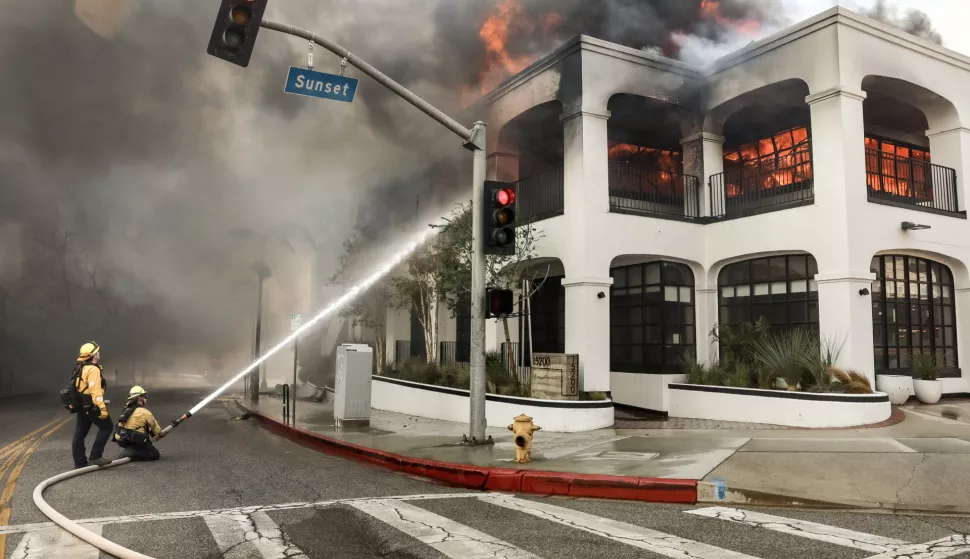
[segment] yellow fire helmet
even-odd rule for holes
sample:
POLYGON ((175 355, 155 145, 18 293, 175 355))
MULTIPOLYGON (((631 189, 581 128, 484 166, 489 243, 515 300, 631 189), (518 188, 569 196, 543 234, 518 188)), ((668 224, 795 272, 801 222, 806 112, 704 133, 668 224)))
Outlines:
POLYGON ((128 398, 130 400, 142 396, 147 396, 147 392, 140 386, 136 385, 130 390, 128 398))
POLYGON ((79 351, 78 361, 87 361, 92 357, 99 352, 100 348, 97 343, 92 341, 86 343, 82 345, 79 351))

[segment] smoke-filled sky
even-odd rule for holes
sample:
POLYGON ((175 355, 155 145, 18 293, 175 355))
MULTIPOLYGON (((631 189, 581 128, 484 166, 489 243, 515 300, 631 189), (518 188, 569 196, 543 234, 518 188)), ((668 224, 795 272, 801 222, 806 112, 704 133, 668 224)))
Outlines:
MULTIPOLYGON (((250 350, 256 279, 249 266, 263 255, 276 274, 267 284, 267 341, 283 336, 289 312, 308 312, 310 282, 327 277, 362 207, 410 213, 416 193, 437 187, 432 168, 466 169, 469 158, 458 140, 414 109, 364 77, 353 105, 290 96, 281 92, 288 65, 306 65, 307 43, 263 29, 249 68, 242 69, 205 54, 219 0, 118 0, 104 3, 128 6, 117 32, 107 39, 93 32, 74 16, 74 0, 0 0, 5 15, 0 21, 0 281, 0 323, 6 364, 40 377, 61 379, 81 342, 96 337, 108 359, 174 364, 176 354, 245 356, 250 350), (310 273, 316 253, 319 273, 310 273)), ((497 53, 480 31, 490 17, 516 7, 510 0, 273 0, 268 15, 330 36, 435 104, 456 115, 491 69, 522 66, 580 32, 689 59, 806 17, 805 4, 787 0, 723 0, 712 9, 710 0, 522 0, 522 12, 492 20, 488 37, 510 37, 508 53, 497 53)), ((339 60, 318 48, 314 62, 318 70, 337 71, 339 60)))

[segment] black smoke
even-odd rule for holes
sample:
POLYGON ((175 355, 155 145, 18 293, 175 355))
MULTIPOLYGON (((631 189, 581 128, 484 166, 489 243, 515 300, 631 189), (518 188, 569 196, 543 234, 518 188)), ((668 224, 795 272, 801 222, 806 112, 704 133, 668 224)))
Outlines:
POLYGON ((876 4, 870 9, 863 9, 862 14, 897 28, 911 34, 939 45, 943 43, 941 34, 933 27, 932 22, 927 14, 921 10, 913 8, 906 10, 904 14, 900 15, 895 7, 891 5, 885 0, 877 0, 876 4))
MULTIPOLYGON (((307 300, 310 262, 319 261, 317 280, 330 276, 342 243, 359 217, 390 227, 407 221, 419 206, 433 201, 443 180, 459 190, 468 184, 469 158, 457 138, 378 85, 348 68, 350 75, 363 78, 354 105, 300 98, 282 93, 287 67, 306 64, 307 43, 263 29, 250 66, 244 70, 204 54, 219 0, 129 1, 120 27, 110 39, 97 35, 74 16, 74 0, 0 0, 5 15, 0 21, 0 346, 0 391, 6 374, 14 374, 20 383, 62 379, 82 341, 97 339, 109 364, 168 369, 186 367, 185 356, 245 356, 250 350, 255 293, 254 259, 266 258, 276 272, 267 284, 269 315, 264 340, 278 339, 286 328, 286 317, 307 300)), ((411 89, 454 115, 461 113, 460 89, 476 85, 489 60, 478 31, 501 2, 494 0, 273 0, 268 15, 330 36, 411 89)), ((543 55, 580 32, 635 48, 656 47, 672 57, 679 54, 671 34, 696 35, 716 42, 731 35, 739 21, 772 21, 775 2, 723 0, 714 7, 700 0, 522 0, 526 21, 513 24, 509 46, 511 54, 533 58, 543 55)), ((336 72, 339 60, 317 47, 316 69, 336 72)))

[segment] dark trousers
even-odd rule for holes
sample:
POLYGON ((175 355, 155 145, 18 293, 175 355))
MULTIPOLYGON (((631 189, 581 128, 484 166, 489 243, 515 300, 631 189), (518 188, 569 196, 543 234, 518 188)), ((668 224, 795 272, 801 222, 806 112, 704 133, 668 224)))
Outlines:
POLYGON ((121 458, 128 457, 135 461, 149 461, 158 460, 160 457, 160 453, 150 441, 142 444, 132 444, 125 448, 119 457, 121 458))
POLYGON ((105 419, 92 418, 80 411, 76 416, 76 425, 72 443, 73 458, 76 467, 82 467, 88 464, 88 460, 85 456, 85 439, 89 432, 92 424, 97 426, 98 430, 91 450, 90 459, 94 460, 102 458, 105 447, 113 431, 113 423, 110 416, 105 419))

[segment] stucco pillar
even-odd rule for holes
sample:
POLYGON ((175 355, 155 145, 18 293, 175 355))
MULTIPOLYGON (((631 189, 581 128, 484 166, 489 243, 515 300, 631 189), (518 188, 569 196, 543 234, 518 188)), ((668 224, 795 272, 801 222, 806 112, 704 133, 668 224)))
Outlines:
POLYGON ((695 310, 696 314, 695 321, 695 334, 696 358, 698 363, 714 362, 717 358, 717 347, 710 335, 718 320, 718 294, 716 286, 711 288, 695 288, 695 310))
POLYGON ((486 176, 487 180, 491 180, 516 183, 520 178, 519 173, 519 163, 520 155, 509 150, 495 152, 487 156, 486 171, 486 176))
POLYGON ((958 209, 962 211, 967 209, 966 201, 970 195, 970 183, 967 179, 967 175, 970 171, 970 129, 959 124, 954 126, 930 131, 926 134, 930 142, 931 163, 951 168, 956 171, 958 209))
POLYGON ((970 360, 970 317, 967 312, 970 307, 970 287, 960 287, 954 289, 954 296, 957 344, 957 366, 961 368, 961 376, 959 380, 955 379, 945 381, 944 393, 949 392, 965 392, 970 391, 970 368, 968 364, 970 360))
POLYGON ((574 276, 594 275, 584 268, 590 256, 589 251, 597 249, 587 246, 588 239, 594 238, 589 231, 589 217, 594 214, 606 214, 609 210, 608 184, 609 174, 607 131, 609 111, 581 106, 575 106, 564 109, 561 119, 564 129, 564 211, 569 224, 563 246, 569 247, 563 259, 567 271, 574 276))
POLYGON ((875 387, 873 347, 872 306, 871 289, 876 275, 868 271, 855 270, 847 272, 819 273, 814 277, 818 285, 820 332, 823 342, 834 343, 836 347, 842 346, 836 365, 846 370, 854 370, 865 374, 875 387), (868 290, 868 294, 860 294, 860 290, 868 290))
POLYGON ((609 277, 568 277, 561 280, 565 293, 565 349, 567 354, 578 354, 580 363, 580 385, 582 392, 610 391, 610 311, 609 294, 613 279, 609 277), (601 299, 599 293, 604 295, 601 299))
POLYGON ((815 203, 819 210, 819 226, 816 233, 820 238, 819 246, 826 247, 825 254, 814 254, 821 269, 842 270, 867 269, 872 255, 852 252, 865 249, 862 243, 854 243, 851 239, 870 234, 869 225, 857 217, 865 214, 867 199, 863 110, 864 92, 835 88, 806 97, 811 109, 812 143, 812 159, 815 203))
POLYGON ((697 133, 682 139, 681 144, 683 148, 683 174, 696 176, 699 180, 698 189, 700 216, 712 216, 712 202, 716 200, 721 207, 724 202, 723 185, 720 185, 721 192, 712 196, 710 184, 710 176, 723 172, 723 151, 724 137, 709 133, 697 133))

